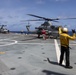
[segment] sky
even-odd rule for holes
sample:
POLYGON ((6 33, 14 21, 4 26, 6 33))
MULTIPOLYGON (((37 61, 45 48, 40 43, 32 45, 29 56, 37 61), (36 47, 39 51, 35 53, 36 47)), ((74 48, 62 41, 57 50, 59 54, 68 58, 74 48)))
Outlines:
MULTIPOLYGON (((26 32, 26 24, 27 26, 28 22, 24 20, 38 19, 38 18, 27 15, 28 14, 32 14, 37 15, 42 17, 51 18, 59 18, 57 17, 62 18, 71 18, 71 17, 75 18, 76 16, 76 7, 75 9, 76 5, 76 0, 0 0, 0 25, 7 25, 6 29, 7 27, 11 32, 11 30, 15 30, 13 31, 18 30, 18 31, 25 30, 26 32)), ((67 27, 69 30, 74 29, 76 29, 76 19, 70 19, 66 20, 59 20, 59 21, 58 23, 52 22, 52 24, 60 25, 64 26, 67 25, 67 27)), ((30 22, 30 30, 35 30, 35 27, 37 27, 43 23, 45 21, 40 22, 34 21, 35 22, 30 22)))

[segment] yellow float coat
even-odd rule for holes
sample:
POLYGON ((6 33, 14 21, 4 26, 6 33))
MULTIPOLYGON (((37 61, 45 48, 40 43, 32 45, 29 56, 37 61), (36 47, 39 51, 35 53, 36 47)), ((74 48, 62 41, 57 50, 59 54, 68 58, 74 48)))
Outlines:
POLYGON ((72 40, 76 39, 75 38, 75 32, 72 37, 71 35, 70 37, 70 35, 66 33, 62 33, 62 29, 60 27, 59 30, 60 40, 61 46, 67 47, 68 46, 69 48, 69 39, 72 40))

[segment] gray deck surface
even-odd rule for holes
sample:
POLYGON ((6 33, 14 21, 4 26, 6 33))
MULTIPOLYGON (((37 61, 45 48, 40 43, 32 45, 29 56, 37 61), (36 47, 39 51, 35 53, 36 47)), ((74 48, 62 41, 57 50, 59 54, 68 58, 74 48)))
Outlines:
MULTIPOLYGON (((70 62, 73 67, 73 69, 67 69, 63 67, 58 65, 58 60, 55 43, 55 39, 50 39, 44 40, 41 38, 42 39, 38 39, 36 35, 31 35, 19 34, 15 34, 9 33, 11 34, 0 34, 0 75, 76 75, 76 40, 74 41, 70 41, 70 45, 72 49, 70 51, 70 62)), ((59 44, 59 40, 56 40, 58 44, 58 47, 60 47, 59 44)))

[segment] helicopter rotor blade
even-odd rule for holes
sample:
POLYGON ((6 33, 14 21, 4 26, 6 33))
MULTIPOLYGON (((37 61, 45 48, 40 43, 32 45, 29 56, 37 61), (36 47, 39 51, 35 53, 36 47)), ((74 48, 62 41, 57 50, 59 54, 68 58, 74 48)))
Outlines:
POLYGON ((32 16, 43 19, 43 20, 48 21, 52 21, 59 20, 59 18, 54 19, 42 17, 35 15, 31 14, 27 14, 27 15, 32 16))
POLYGON ((76 18, 64 18, 67 19, 76 19, 76 18))
POLYGON ((65 20, 72 19, 76 19, 76 18, 57 18, 60 20, 65 20))
POLYGON ((30 20, 22 20, 19 22, 24 22, 29 21, 27 22, 32 21, 45 21, 42 19, 32 19, 30 20))
POLYGON ((42 19, 34 19, 32 20, 25 20, 28 21, 45 21, 42 19))
POLYGON ((52 22, 60 22, 58 21, 52 20, 54 21, 52 22))
POLYGON ((57 18, 53 19, 51 18, 47 18, 35 15, 31 14, 27 14, 27 15, 32 16, 39 18, 43 19, 42 20, 48 21, 59 22, 56 20, 65 20, 72 19, 76 19, 75 17, 73 18, 57 18))
POLYGON ((38 16, 31 14, 26 14, 32 16, 39 18, 45 19, 46 18, 38 16))

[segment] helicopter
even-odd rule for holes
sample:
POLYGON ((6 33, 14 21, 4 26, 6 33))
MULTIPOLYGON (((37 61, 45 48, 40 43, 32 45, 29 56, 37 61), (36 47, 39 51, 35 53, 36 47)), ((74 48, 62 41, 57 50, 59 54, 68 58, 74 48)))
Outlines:
MULTIPOLYGON (((35 27, 36 31, 36 33, 38 36, 39 39, 41 34, 42 36, 42 31, 43 29, 46 30, 48 36, 52 37, 53 38, 58 38, 59 36, 58 28, 61 26, 62 27, 61 25, 52 25, 54 24, 50 23, 51 21, 56 22, 60 22, 58 21, 62 19, 58 18, 52 19, 51 18, 47 18, 35 15, 31 14, 27 14, 27 15, 32 16, 40 19, 32 20, 26 20, 29 21, 43 21, 45 22, 38 27, 35 27)), ((63 20, 70 19, 76 19, 76 18, 63 18, 63 20)))
POLYGON ((6 25, 0 25, 0 33, 9 33, 9 30, 3 27, 8 26, 6 25))
POLYGON ((29 21, 44 21, 44 23, 42 23, 39 27, 35 27, 36 31, 36 33, 38 36, 39 39, 41 34, 42 36, 42 31, 43 29, 46 30, 48 36, 55 38, 58 38, 59 34, 58 33, 58 27, 60 26, 52 25, 53 24, 48 21, 50 21, 59 22, 56 20, 60 20, 58 19, 60 18, 52 19, 47 18, 34 15, 30 14, 27 15, 32 16, 39 18, 40 18, 42 19, 30 20, 26 20, 29 21))

